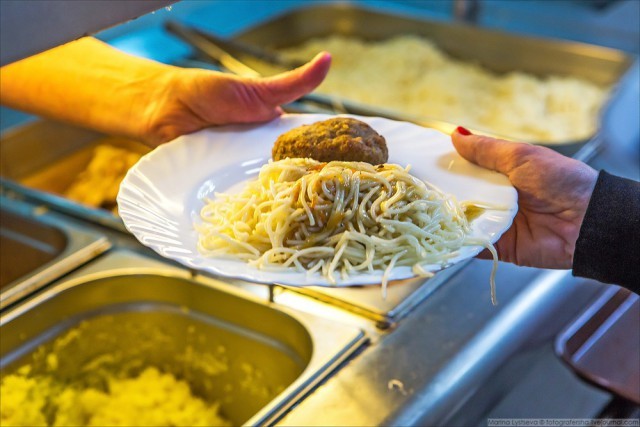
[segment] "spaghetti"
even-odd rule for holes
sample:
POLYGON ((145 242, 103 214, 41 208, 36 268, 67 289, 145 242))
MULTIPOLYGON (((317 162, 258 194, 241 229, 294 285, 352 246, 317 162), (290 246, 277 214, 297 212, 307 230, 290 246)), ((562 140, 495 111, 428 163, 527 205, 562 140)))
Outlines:
MULTIPOLYGON (((411 266, 414 274, 427 277, 433 275, 425 267, 432 264, 446 265, 462 246, 479 245, 493 249, 489 241, 469 238, 470 226, 465 214, 465 204, 410 175, 408 169, 394 164, 372 165, 362 162, 335 162, 323 163, 310 159, 296 158, 270 162, 262 167, 257 180, 250 182, 240 194, 217 194, 216 200, 207 200, 201 211, 202 223, 195 226, 199 232, 198 250, 205 256, 241 259, 260 269, 293 269, 311 274, 318 272, 335 284, 338 275, 345 278, 352 273, 382 271, 383 294, 391 271, 396 266, 411 266)), ((492 301, 495 296, 492 276, 492 301)))

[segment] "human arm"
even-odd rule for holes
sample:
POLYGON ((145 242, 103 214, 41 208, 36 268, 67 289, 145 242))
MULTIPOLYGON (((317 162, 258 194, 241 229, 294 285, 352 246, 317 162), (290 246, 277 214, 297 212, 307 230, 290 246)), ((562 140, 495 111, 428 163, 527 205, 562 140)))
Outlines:
POLYGON ((86 37, 0 68, 0 97, 2 104, 12 108, 112 134, 134 138, 155 146, 181 135, 213 125, 267 121, 281 114, 280 105, 290 102, 311 91, 323 80, 329 68, 331 59, 327 53, 320 54, 304 66, 292 71, 261 79, 244 78, 208 70, 180 68, 129 55, 95 39, 86 37))
POLYGON ((638 266, 640 262, 637 247, 640 201, 640 187, 638 183, 625 183, 625 194, 615 193, 616 189, 603 187, 603 177, 609 174, 599 173, 582 162, 564 156, 547 148, 528 144, 511 142, 470 134, 462 127, 452 133, 452 140, 455 147, 464 158, 483 167, 505 174, 517 191, 519 208, 512 225, 495 245, 501 260, 521 265, 543 268, 575 269, 574 274, 623 285, 638 293, 638 266), (614 264, 609 263, 610 257, 603 255, 612 251, 621 258, 614 264), (619 268, 625 269, 627 274, 620 274, 619 268), (598 249, 603 256, 597 256, 598 249), (585 269, 585 263, 591 265, 585 269))
POLYGON ((640 295, 640 182, 611 175, 602 170, 599 175, 584 218, 574 254, 573 273, 578 276, 592 278, 603 282, 620 284, 640 295))

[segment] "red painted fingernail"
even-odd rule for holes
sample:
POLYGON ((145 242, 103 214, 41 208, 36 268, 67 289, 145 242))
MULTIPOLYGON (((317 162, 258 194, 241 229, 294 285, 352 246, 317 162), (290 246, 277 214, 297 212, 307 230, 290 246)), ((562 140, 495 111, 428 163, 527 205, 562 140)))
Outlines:
POLYGON ((468 136, 473 134, 468 130, 465 128, 461 126, 458 126, 456 129, 456 131, 462 135, 468 136))

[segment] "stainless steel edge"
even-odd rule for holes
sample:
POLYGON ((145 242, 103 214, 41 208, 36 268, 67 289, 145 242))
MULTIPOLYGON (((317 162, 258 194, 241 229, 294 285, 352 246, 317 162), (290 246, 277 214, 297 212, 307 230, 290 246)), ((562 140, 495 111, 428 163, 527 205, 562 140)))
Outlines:
POLYGON ((38 213, 37 209, 14 200, 9 203, 7 199, 0 196, 0 203, 3 209, 35 220, 51 226, 63 232, 67 239, 68 244, 62 252, 52 260, 27 275, 16 280, 6 285, 0 294, 0 310, 2 310, 65 274, 93 259, 110 248, 111 244, 107 238, 93 230, 83 227, 73 225, 48 212, 38 213))
POLYGON ((397 322, 407 315, 426 298, 443 286, 464 268, 470 261, 465 261, 449 267, 436 274, 433 278, 426 281, 420 289, 406 298, 392 310, 388 312, 388 318, 393 323, 397 322))
POLYGON ((16 182, 0 177, 0 192, 11 195, 11 193, 17 197, 30 201, 43 204, 54 210, 67 214, 73 217, 94 222, 96 224, 102 225, 121 232, 128 232, 120 218, 105 210, 89 207, 57 195, 40 190, 30 188, 16 182))
POLYGON ((106 256, 89 264, 67 276, 61 281, 54 283, 45 291, 23 301, 0 315, 0 327, 34 308, 65 290, 76 286, 85 281, 121 274, 125 275, 134 273, 138 274, 153 273, 187 279, 191 279, 191 274, 187 271, 141 255, 131 251, 115 249, 106 256))
POLYGON ((607 287, 595 301, 578 315, 575 320, 566 327, 558 336, 554 344, 554 349, 557 355, 563 358, 568 358, 570 356, 566 347, 568 342, 576 333, 583 326, 604 306, 616 295, 619 290, 617 287, 607 287))
POLYGON ((331 321, 286 307, 280 307, 281 310, 291 315, 305 325, 312 334, 314 345, 314 353, 308 366, 299 378, 280 394, 292 397, 280 400, 277 398, 248 421, 245 425, 258 426, 274 424, 302 398, 326 378, 341 364, 350 358, 359 348, 367 343, 369 339, 361 329, 355 335, 352 327, 341 325, 331 321), (328 348, 336 345, 343 350, 337 353, 329 355, 328 348), (333 338, 331 342, 318 339, 322 335, 333 338))
POLYGON ((312 286, 308 287, 298 287, 278 285, 287 291, 296 293, 327 303, 376 322, 376 326, 381 329, 386 329, 394 325, 407 315, 426 298, 442 286, 465 266, 468 262, 463 262, 438 272, 434 277, 429 279, 415 278, 391 282, 388 286, 386 299, 381 296, 381 286, 377 285, 357 288, 341 288, 312 286))
POLYGON ((539 355, 557 333, 602 288, 593 283, 577 286, 569 271, 549 271, 517 267, 509 264, 501 264, 498 270, 498 307, 491 306, 488 285, 491 262, 474 260, 417 307, 388 333, 372 334, 372 345, 367 347, 345 368, 338 371, 281 420, 277 425, 473 425, 506 393, 527 374, 521 363, 539 355))

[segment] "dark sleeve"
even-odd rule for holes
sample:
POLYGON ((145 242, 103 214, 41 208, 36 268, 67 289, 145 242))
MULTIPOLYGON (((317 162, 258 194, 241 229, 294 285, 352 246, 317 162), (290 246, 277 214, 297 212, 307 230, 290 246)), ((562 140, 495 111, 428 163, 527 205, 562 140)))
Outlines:
POLYGON ((590 278, 606 283, 621 285, 636 293, 640 293, 640 183, 611 175, 601 170, 599 175, 584 218, 576 244, 573 265, 573 275, 590 278))

